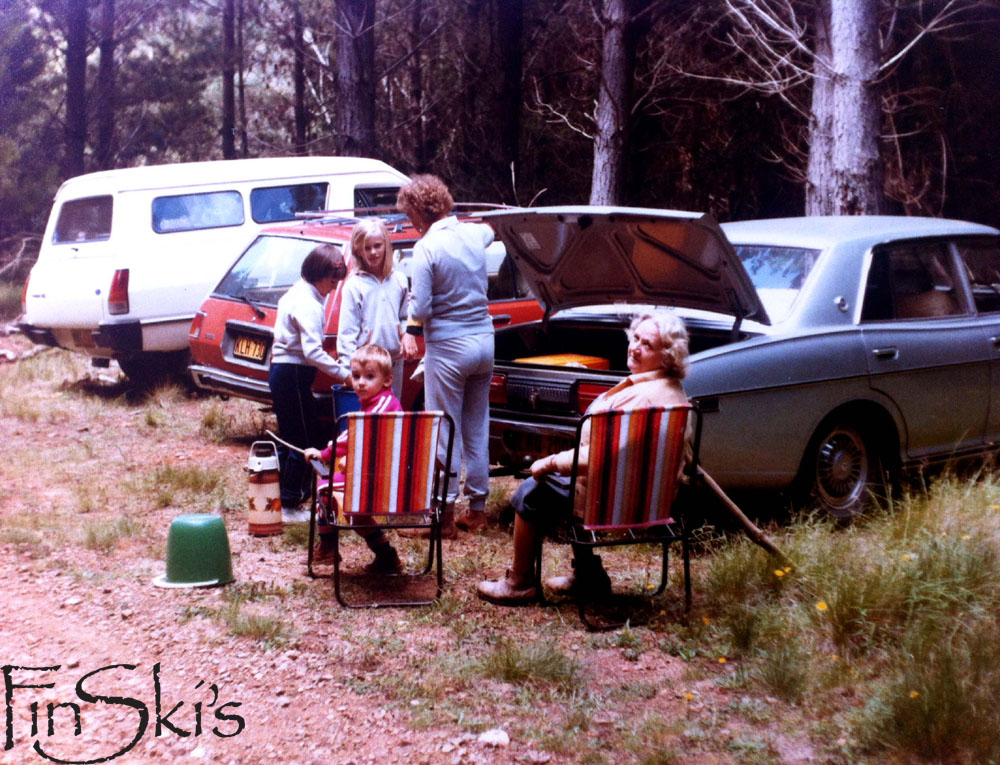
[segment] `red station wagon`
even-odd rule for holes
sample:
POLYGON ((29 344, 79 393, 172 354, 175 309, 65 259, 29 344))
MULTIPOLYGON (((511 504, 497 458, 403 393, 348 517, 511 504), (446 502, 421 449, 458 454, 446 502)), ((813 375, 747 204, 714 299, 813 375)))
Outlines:
MULTIPOLYGON (((189 340, 193 363, 188 368, 198 388, 271 404, 268 382, 271 345, 279 298, 299 279, 302 260, 315 246, 329 242, 339 247, 346 257, 349 253, 351 232, 358 218, 330 217, 277 225, 265 229, 240 256, 204 302, 191 325, 189 340)), ((541 319, 542 311, 499 241, 486 250, 488 256, 490 312, 497 327, 541 319)), ((400 214, 380 215, 390 228, 394 258, 408 278, 411 251, 419 236, 408 218, 400 214)), ((334 357, 342 285, 327 299, 324 347, 334 357)), ((410 380, 416 360, 406 363, 402 405, 411 410, 422 405, 422 384, 410 380)), ((333 380, 320 372, 313 387, 318 398, 329 398, 333 380)), ((460 213, 459 218, 470 219, 470 215, 460 213)))

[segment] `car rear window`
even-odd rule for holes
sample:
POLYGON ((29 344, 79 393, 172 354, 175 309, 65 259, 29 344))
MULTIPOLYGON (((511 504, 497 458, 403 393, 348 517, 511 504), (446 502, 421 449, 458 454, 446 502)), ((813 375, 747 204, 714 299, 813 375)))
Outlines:
POLYGON ((152 201, 152 227, 156 233, 171 233, 242 225, 245 219, 241 194, 236 190, 157 197, 152 201))
POLYGON ((959 242, 957 246, 968 276, 976 310, 980 313, 992 313, 1000 311, 1000 246, 995 241, 983 242, 959 242))
POLYGON ((743 245, 735 244, 734 248, 759 295, 772 322, 779 322, 788 316, 801 289, 819 256, 819 251, 814 249, 760 245, 743 245))
POLYGON ((55 244, 109 240, 112 225, 113 199, 110 195, 92 197, 65 201, 60 210, 53 237, 55 244))
POLYGON ((328 184, 324 182, 281 186, 253 189, 250 194, 251 216, 256 223, 276 222, 294 220, 299 212, 315 212, 325 209, 327 196, 328 184))
POLYGON ((274 306, 285 292, 299 279, 302 263, 310 251, 318 245, 331 243, 313 240, 265 235, 259 237, 247 248, 213 292, 215 296, 252 300, 257 303, 274 306))

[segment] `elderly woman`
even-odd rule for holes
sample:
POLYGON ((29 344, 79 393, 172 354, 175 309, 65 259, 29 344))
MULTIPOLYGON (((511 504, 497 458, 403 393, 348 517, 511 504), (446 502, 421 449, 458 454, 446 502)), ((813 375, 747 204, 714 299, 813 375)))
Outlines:
MULTIPOLYGON (((594 400, 587 412, 675 405, 688 402, 680 380, 685 376, 688 351, 688 337, 682 321, 670 311, 659 310, 635 317, 628 331, 629 340, 627 364, 631 374, 620 383, 594 400)), ((535 601, 537 594, 533 578, 533 565, 537 540, 544 528, 571 515, 573 502, 568 494, 568 479, 560 480, 549 474, 568 475, 571 471, 574 451, 570 449, 538 460, 531 465, 532 476, 523 482, 511 499, 515 512, 513 563, 502 579, 480 582, 477 589, 479 597, 499 605, 514 605, 535 601)), ((610 592, 610 581, 599 558, 591 548, 578 548, 571 575, 548 578, 545 585, 558 594, 575 594, 578 589, 597 595, 610 592)), ((588 421, 581 434, 579 461, 582 469, 587 465, 590 432, 588 421)), ((579 495, 585 478, 578 473, 577 490, 579 495)))
MULTIPOLYGON (((449 214, 455 204, 444 181, 432 175, 417 175, 398 192, 397 205, 409 217, 422 237, 415 245, 412 258, 412 279, 408 334, 422 333, 425 343, 424 373, 426 409, 443 411, 453 418, 456 428, 449 493, 442 514, 442 534, 446 539, 457 536, 454 508, 459 472, 455 456, 460 454, 465 470, 465 493, 469 503, 469 514, 457 524, 471 531, 485 527, 485 503, 488 492, 489 451, 488 447, 489 389, 493 369, 494 329, 488 309, 486 248, 493 240, 493 229, 483 224, 462 223, 449 214)), ((402 347, 407 359, 415 355, 417 345, 413 342, 402 347)))
MULTIPOLYGON (((301 277, 279 300, 272 347, 269 383, 280 435, 284 440, 301 449, 323 446, 325 435, 320 425, 320 410, 310 388, 319 369, 341 382, 350 377, 350 370, 324 350, 324 301, 348 272, 343 257, 335 245, 325 244, 316 247, 305 257, 300 270, 301 277)), ((311 473, 301 454, 279 446, 280 472, 280 493, 283 522, 296 523, 309 521, 309 510, 299 507, 311 494, 311 473)))

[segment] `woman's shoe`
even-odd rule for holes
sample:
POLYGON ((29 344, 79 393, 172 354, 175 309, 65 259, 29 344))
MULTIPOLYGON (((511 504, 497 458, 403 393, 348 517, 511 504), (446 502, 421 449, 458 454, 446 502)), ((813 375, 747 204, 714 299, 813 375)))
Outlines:
MULTIPOLYGON (((458 528, 455 521, 453 504, 448 504, 441 516, 441 533, 442 539, 455 540, 458 536, 458 528)), ((430 528, 404 528, 396 532, 401 536, 408 538, 429 539, 431 531, 430 528)))
POLYGON ((521 586, 514 584, 510 581, 510 569, 504 577, 495 581, 484 581, 479 583, 477 587, 477 595, 482 599, 497 605, 509 606, 530 604, 537 601, 537 589, 533 584, 528 586, 521 586))
POLYGON ((470 511, 466 512, 459 518, 454 521, 457 528, 470 533, 478 533, 486 529, 487 523, 485 511, 470 511))
POLYGON ((549 589, 554 595, 570 596, 575 597, 581 594, 594 599, 608 598, 611 594, 611 581, 603 566, 599 556, 594 556, 592 561, 580 567, 575 559, 572 563, 574 570, 570 575, 550 577, 544 580, 545 587, 549 589))

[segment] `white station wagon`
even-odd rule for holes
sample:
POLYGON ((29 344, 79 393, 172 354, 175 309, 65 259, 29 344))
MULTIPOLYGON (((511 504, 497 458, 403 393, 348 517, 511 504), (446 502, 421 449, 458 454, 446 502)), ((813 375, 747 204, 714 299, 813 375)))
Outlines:
POLYGON ((188 329, 205 296, 264 225, 295 220, 298 213, 330 209, 346 210, 394 205, 398 189, 408 178, 378 160, 348 157, 288 157, 190 163, 111 170, 68 179, 56 194, 37 262, 25 287, 25 312, 20 328, 35 342, 75 350, 93 357, 96 366, 106 366, 113 357, 130 378, 167 369, 183 370, 187 364, 188 329))

